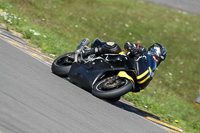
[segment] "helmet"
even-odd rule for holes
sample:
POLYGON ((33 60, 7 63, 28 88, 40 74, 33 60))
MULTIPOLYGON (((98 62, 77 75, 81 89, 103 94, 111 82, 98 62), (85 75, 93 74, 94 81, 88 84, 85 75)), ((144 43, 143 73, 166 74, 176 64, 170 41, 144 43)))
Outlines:
POLYGON ((157 64, 158 67, 160 63, 165 60, 166 56, 167 56, 167 52, 165 48, 165 47, 158 43, 156 43, 154 44, 148 48, 148 54, 152 56, 155 56, 156 58, 160 58, 157 64))

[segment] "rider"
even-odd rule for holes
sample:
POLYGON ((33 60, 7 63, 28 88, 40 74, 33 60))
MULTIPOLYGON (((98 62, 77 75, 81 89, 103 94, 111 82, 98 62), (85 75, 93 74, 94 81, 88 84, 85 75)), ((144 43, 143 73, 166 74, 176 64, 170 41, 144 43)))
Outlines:
POLYGON ((145 88, 149 83, 152 79, 154 74, 155 68, 159 66, 162 61, 164 61, 167 55, 167 51, 166 51, 165 47, 158 43, 154 43, 153 45, 148 48, 148 52, 143 46, 141 46, 138 44, 133 44, 129 42, 126 42, 124 45, 125 50, 128 51, 129 51, 127 55, 135 59, 135 71, 136 79, 134 79, 138 82, 135 84, 136 90, 136 91, 140 91, 140 90, 145 88))
MULTIPOLYGON (((127 52, 126 55, 134 59, 135 65, 135 71, 132 71, 135 73, 130 73, 129 75, 134 78, 134 81, 136 81, 135 86, 134 92, 139 92, 140 90, 145 88, 149 83, 151 81, 156 67, 158 67, 162 61, 164 61, 167 55, 167 51, 166 51, 165 47, 158 43, 153 44, 153 45, 148 48, 148 52, 143 46, 141 46, 138 44, 133 44, 129 42, 127 42, 124 44, 124 48, 127 52), (146 57, 148 56, 149 58, 146 57), (149 63, 150 61, 150 65, 149 63)), ((91 47, 90 51, 86 51, 85 55, 92 54, 100 54, 105 53, 103 54, 110 53, 116 54, 122 52, 121 48, 116 43, 112 42, 103 42, 98 39, 95 39, 91 45, 91 47)))

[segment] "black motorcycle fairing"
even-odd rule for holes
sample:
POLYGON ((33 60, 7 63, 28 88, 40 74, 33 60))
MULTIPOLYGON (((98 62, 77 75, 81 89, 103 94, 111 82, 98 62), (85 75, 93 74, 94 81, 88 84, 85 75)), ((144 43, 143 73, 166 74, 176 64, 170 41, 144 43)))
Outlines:
POLYGON ((116 54, 110 54, 112 55, 106 54, 108 55, 104 55, 93 58, 93 60, 86 63, 80 63, 74 62, 69 73, 69 78, 75 82, 79 83, 82 86, 92 89, 93 86, 95 81, 97 81, 104 73, 120 71, 128 69, 127 68, 127 63, 130 67, 131 64, 128 64, 128 61, 124 56, 116 54))
MULTIPOLYGON (((88 63, 84 64, 79 63, 75 62, 76 63, 73 63, 69 73, 69 77, 72 81, 76 82, 80 85, 87 88, 92 89, 92 85, 95 79, 99 77, 102 73, 103 72, 94 69, 94 65, 88 63)), ((105 67, 105 64, 104 66, 100 65, 99 66, 105 67)))
POLYGON ((102 57, 102 58, 114 67, 117 68, 122 68, 126 70, 135 70, 135 64, 136 66, 135 61, 134 59, 129 57, 125 55, 115 54, 105 54, 100 56, 102 57))

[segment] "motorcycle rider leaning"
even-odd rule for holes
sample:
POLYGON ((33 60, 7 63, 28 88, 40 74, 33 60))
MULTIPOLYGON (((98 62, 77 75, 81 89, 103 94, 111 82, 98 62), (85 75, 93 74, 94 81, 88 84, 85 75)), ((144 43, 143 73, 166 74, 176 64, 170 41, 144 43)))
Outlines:
MULTIPOLYGON (((134 92, 138 92, 146 87, 152 79, 154 74, 155 68, 159 66, 162 61, 164 61, 167 55, 167 51, 166 51, 165 47, 158 43, 156 43, 149 47, 147 51, 146 50, 143 46, 141 46, 138 44, 133 44, 129 42, 126 42, 124 45, 124 49, 128 52, 125 54, 133 59, 134 59, 135 67, 135 70, 128 73, 134 80, 135 81, 135 85, 134 92), (146 57, 148 56, 149 58, 146 57)), ((86 55, 93 54, 97 54, 95 55, 110 53, 117 54, 121 52, 122 52, 120 46, 113 42, 103 42, 98 39, 95 39, 91 45, 91 49, 88 51, 86 50, 84 54, 86 55)))

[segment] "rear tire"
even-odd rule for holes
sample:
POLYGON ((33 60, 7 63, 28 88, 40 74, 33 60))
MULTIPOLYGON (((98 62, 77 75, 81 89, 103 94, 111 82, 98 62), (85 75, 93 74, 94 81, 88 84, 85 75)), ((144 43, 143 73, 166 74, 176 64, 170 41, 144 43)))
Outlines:
POLYGON ((53 73, 59 76, 63 77, 67 77, 69 72, 71 68, 71 66, 74 60, 74 52, 70 53, 68 53, 61 56, 54 60, 54 62, 52 64, 51 69, 53 73))
POLYGON ((116 79, 115 83, 112 84, 116 84, 118 85, 113 85, 109 85, 109 89, 105 89, 104 86, 108 84, 106 79, 103 79, 97 82, 92 89, 92 94, 97 97, 99 98, 106 99, 113 99, 115 101, 114 99, 116 99, 127 93, 132 90, 133 87, 131 81, 125 78, 120 78, 116 79), (110 86, 112 87, 113 86, 113 88, 110 88, 110 86))

